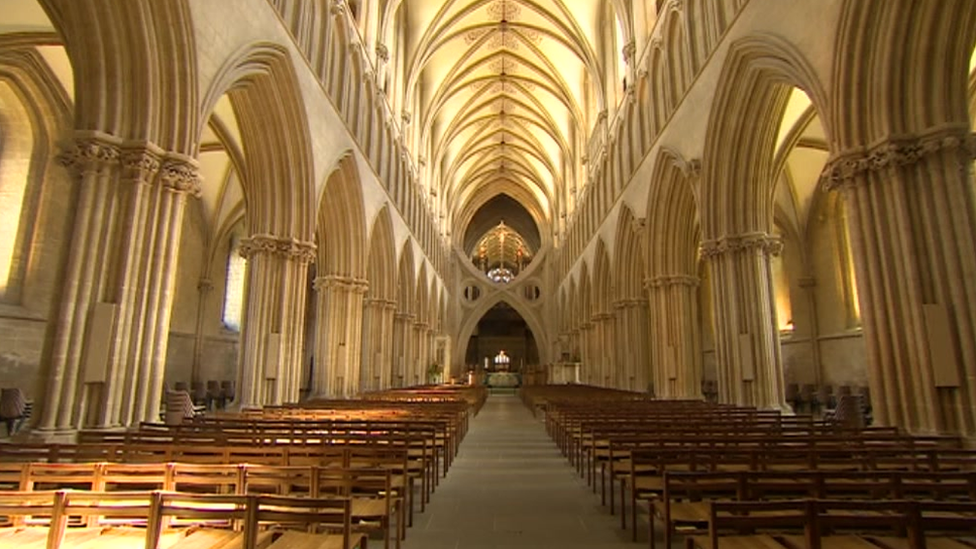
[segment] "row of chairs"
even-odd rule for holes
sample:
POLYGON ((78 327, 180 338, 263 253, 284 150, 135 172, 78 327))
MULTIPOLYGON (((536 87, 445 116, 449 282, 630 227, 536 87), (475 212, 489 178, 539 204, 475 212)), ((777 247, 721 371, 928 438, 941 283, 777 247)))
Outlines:
MULTIPOLYGON (((805 542, 802 519, 782 526, 793 538, 746 535, 736 539, 730 522, 715 521, 714 504, 734 498, 745 516, 756 498, 799 498, 805 506, 809 499, 840 498, 859 501, 837 504, 862 509, 866 518, 876 513, 864 499, 886 498, 880 506, 894 516, 901 508, 898 498, 943 499, 968 502, 972 508, 952 526, 954 533, 934 532, 927 502, 901 518, 926 519, 913 530, 917 537, 940 534, 932 547, 961 548, 954 536, 976 532, 973 501, 976 491, 976 452, 965 449, 959 437, 908 435, 892 428, 861 428, 806 416, 786 416, 777 411, 693 401, 654 401, 623 394, 616 400, 604 389, 575 387, 560 398, 557 390, 546 388, 546 429, 595 490, 599 480, 604 505, 608 484, 610 512, 615 513, 615 484, 620 486, 621 527, 626 527, 628 514, 636 541, 639 505, 649 510, 650 543, 653 548, 655 521, 664 522, 668 541, 674 532, 717 535, 685 538, 690 547, 751 547, 820 549, 820 542, 805 542), (680 488, 668 480, 677 475, 692 475, 680 488)), ((895 541, 878 545, 875 540, 853 535, 844 538, 847 547, 919 548, 926 545, 910 545, 904 529, 880 529, 895 541)), ((807 531, 810 541, 828 535, 836 523, 819 520, 819 511, 804 516, 819 525, 807 531)), ((755 519, 765 527, 777 525, 775 514, 755 519)), ((839 398, 838 413, 855 395, 844 395, 839 398)), ((837 513, 837 506, 827 505, 821 507, 837 513)))
MULTIPOLYGON (((325 465, 295 466, 276 466, 245 464, 231 465, 180 463, 134 464, 106 462, 78 463, 0 463, 0 492, 14 492, 26 494, 42 491, 70 489, 74 491, 105 493, 105 499, 113 499, 114 495, 133 490, 157 490, 166 493, 225 495, 270 495, 321 499, 329 497, 350 499, 353 531, 367 533, 375 530, 383 534, 387 549, 395 532, 398 548, 404 532, 406 501, 405 486, 395 479, 390 469, 377 466, 375 461, 365 464, 356 464, 347 452, 342 462, 325 465)), ((98 526, 90 517, 85 526, 98 526)))
POLYGON ((206 410, 222 409, 236 398, 236 383, 232 380, 209 380, 205 383, 202 381, 196 381, 189 383, 182 381, 176 381, 172 389, 173 391, 184 391, 188 393, 195 406, 205 406, 206 410))
POLYGON ((13 436, 26 421, 30 418, 32 410, 32 402, 27 399, 20 387, 0 388, 0 420, 5 424, 7 436, 13 436))
MULTIPOLYGON (((420 391, 405 390, 386 394, 386 400, 317 401, 309 407, 285 406, 233 414, 219 411, 189 418, 180 417, 179 425, 144 424, 125 433, 82 432, 76 445, 18 443, 0 446, 0 471, 11 468, 11 484, 19 487, 26 466, 30 489, 79 488, 90 494, 100 488, 187 490, 187 478, 211 475, 202 484, 222 487, 215 492, 237 496, 249 494, 253 488, 308 498, 321 495, 322 481, 350 469, 348 475, 359 478, 370 468, 382 471, 390 481, 376 492, 395 501, 390 514, 382 502, 361 501, 364 488, 351 486, 352 515, 360 528, 385 525, 387 533, 394 524, 398 546, 408 524, 412 524, 415 495, 419 497, 421 513, 439 479, 440 462, 444 475, 466 429, 468 418, 485 397, 478 391, 424 389, 420 391), (84 478, 95 466, 98 486, 60 469, 77 469, 84 478)), ((366 538, 351 545, 321 545, 318 540, 309 540, 307 545, 282 545, 279 539, 270 547, 365 547, 366 538)), ((168 395, 180 395, 181 407, 194 406, 187 390, 169 391, 168 395)), ((205 539, 193 547, 224 548, 205 539)), ((226 523, 214 535, 227 533, 226 523)), ((6 515, 0 501, 0 517, 6 515)))
POLYGON ((856 397, 860 404, 860 411, 864 425, 870 425, 873 419, 872 414, 870 391, 867 386, 840 385, 835 390, 834 386, 827 384, 823 385, 790 383, 786 385, 786 399, 796 413, 807 413, 815 415, 824 415, 838 408, 841 399, 845 397, 856 397))
POLYGON ((367 549, 366 535, 352 530, 352 500, 348 498, 298 498, 264 495, 193 494, 158 491, 110 492, 55 490, 49 491, 0 493, 0 514, 9 518, 10 526, 0 528, 2 547, 45 547, 49 549, 115 548, 224 549, 235 547, 243 549, 291 549, 310 547, 321 549, 367 549))

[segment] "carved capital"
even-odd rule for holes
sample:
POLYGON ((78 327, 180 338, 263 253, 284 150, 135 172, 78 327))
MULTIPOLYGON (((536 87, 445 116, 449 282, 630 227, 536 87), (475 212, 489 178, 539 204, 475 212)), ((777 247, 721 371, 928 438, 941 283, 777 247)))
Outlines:
POLYGON ((644 284, 646 289, 650 289, 677 286, 696 287, 700 285, 701 279, 697 276, 678 274, 661 275, 645 279, 644 284))
POLYGON ((313 288, 317 291, 326 290, 328 289, 350 293, 363 294, 367 293, 369 287, 368 280, 338 275, 326 275, 315 278, 313 282, 313 288))
POLYGON ((381 43, 377 43, 375 49, 377 59, 385 63, 389 61, 389 51, 386 45, 381 43))
POLYGON ((160 154, 152 147, 147 146, 145 147, 133 147, 120 150, 120 160, 122 168, 122 177, 127 180, 142 183, 150 183, 160 168, 161 164, 160 154))
POLYGON ((175 158, 168 158, 163 161, 160 174, 160 181, 164 188, 180 193, 185 193, 198 198, 202 193, 198 168, 192 160, 175 158))
POLYGON ((401 113, 401 117, 402 123, 405 127, 411 123, 412 117, 411 113, 408 111, 404 110, 401 113))
POLYGON ((761 232, 730 236, 704 241, 701 245, 701 253, 703 257, 709 258, 729 253, 735 253, 745 251, 757 251, 769 255, 779 255, 782 251, 783 246, 781 237, 761 232))
POLYGON ((88 135, 83 137, 79 137, 65 146, 62 152, 56 157, 59 164, 78 173, 87 173, 101 170, 108 166, 119 163, 121 156, 121 150, 118 142, 106 135, 88 135))
POLYGON ((624 45, 621 51, 624 59, 628 65, 632 64, 634 56, 636 53, 636 45, 634 41, 631 41, 624 45))
POLYGON ((827 190, 834 190, 866 183, 868 174, 900 167, 911 166, 933 155, 953 151, 960 153, 964 162, 972 161, 976 156, 976 134, 971 133, 967 127, 952 126, 937 128, 923 135, 917 135, 888 138, 869 147, 844 151, 828 161, 821 174, 820 178, 827 190))
POLYGON ((199 292, 203 293, 207 293, 213 289, 213 283, 211 279, 205 278, 201 278, 197 284, 197 288, 199 292))
POLYGON ((800 288, 813 288, 817 286, 816 278, 812 276, 807 276, 805 277, 801 277, 797 279, 797 282, 800 288))
POLYGON ((303 242, 296 239, 280 237, 268 234, 256 234, 242 240, 240 244, 240 253, 242 257, 248 258, 260 254, 264 254, 305 262, 314 262, 315 258, 316 246, 311 242, 303 242))
POLYGON ((646 306, 649 300, 642 298, 621 298, 613 303, 614 308, 623 310, 646 306))
POLYGON ((639 235, 643 233, 646 228, 646 218, 640 217, 638 218, 633 218, 632 222, 631 227, 633 233, 639 235))

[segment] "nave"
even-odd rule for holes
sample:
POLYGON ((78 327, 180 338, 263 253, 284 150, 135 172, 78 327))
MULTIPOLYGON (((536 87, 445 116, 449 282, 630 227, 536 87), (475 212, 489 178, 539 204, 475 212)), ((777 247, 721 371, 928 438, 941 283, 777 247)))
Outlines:
MULTIPOLYGON (((580 548, 637 548, 645 545, 631 543, 629 530, 620 530, 619 519, 600 506, 599 496, 593 494, 546 434, 542 415, 535 417, 515 395, 493 394, 488 400, 479 415, 474 419, 449 476, 443 481, 424 516, 415 526, 403 548, 410 549, 580 548)), ((646 536, 646 521, 641 529, 641 536, 646 536)))
POLYGON ((215 413, 170 425, 145 423, 127 431, 85 431, 74 444, 0 443, 0 547, 63 549, 317 549, 418 548, 685 547, 692 549, 971 549, 976 547, 976 452, 955 435, 913 435, 892 427, 863 426, 838 415, 828 420, 761 409, 704 402, 655 400, 638 393, 579 385, 522 386, 516 394, 492 394, 478 386, 421 387, 365 394, 362 399, 316 401, 239 413, 215 413))

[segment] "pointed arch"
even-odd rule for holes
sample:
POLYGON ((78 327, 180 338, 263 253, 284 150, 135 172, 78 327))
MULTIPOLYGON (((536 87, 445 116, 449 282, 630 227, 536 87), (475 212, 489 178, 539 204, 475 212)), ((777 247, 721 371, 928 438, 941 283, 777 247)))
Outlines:
POLYGON ((879 139, 910 134, 948 124, 960 124, 968 120, 968 90, 969 63, 976 38, 976 3, 965 1, 905 3, 897 2, 847 0, 843 6, 838 31, 831 101, 838 107, 830 113, 818 108, 824 119, 835 127, 838 149, 842 151, 875 144, 879 139))
POLYGON ((71 62, 75 81, 75 129, 100 132, 125 139, 153 143, 165 151, 192 156, 199 136, 196 130, 199 123, 196 47, 189 0, 176 0, 164 2, 126 2, 116 9, 94 10, 85 2, 58 2, 54 0, 40 0, 40 4, 63 39, 71 62))
MULTIPOLYGON (((716 98, 712 105, 702 164, 702 232, 705 239, 756 232, 771 233, 773 218, 773 202, 776 180, 772 171, 775 139, 792 87, 798 87, 805 92, 819 113, 829 113, 825 92, 813 68, 795 46, 776 36, 761 34, 742 38, 732 44, 717 87, 716 98)), ((828 143, 832 142, 830 126, 823 124, 828 143)), ((830 117, 820 116, 825 122, 830 117)))
POLYGON ((369 283, 369 294, 373 299, 394 300, 396 296, 396 288, 397 266, 392 221, 389 206, 385 204, 375 218, 369 240, 369 253, 367 264, 366 277, 369 283))
POLYGON ((595 314, 607 314, 612 312, 612 295, 614 290, 613 277, 610 260, 606 245, 602 237, 599 237, 596 245, 596 249, 594 257, 595 262, 593 276, 593 291, 592 296, 593 302, 592 309, 595 314))
POLYGON ((415 288, 415 273, 413 251, 413 243, 408 238, 403 245, 400 257, 396 280, 398 308, 401 313, 410 313, 413 305, 413 299, 415 288))
POLYGON ((632 210, 625 203, 618 218, 616 237, 614 243, 615 249, 614 253, 615 293, 614 299, 638 299, 642 297, 643 291, 643 281, 645 277, 645 255, 641 245, 643 237, 642 230, 643 220, 638 220, 633 214, 632 210))
POLYGON ((694 167, 684 160, 680 155, 662 147, 658 152, 647 201, 647 219, 645 231, 647 266, 648 277, 684 276, 695 277, 698 269, 698 249, 701 239, 698 209, 692 181, 694 167))
MULTIPOLYGON (((263 233, 311 242, 315 231, 315 197, 309 128, 302 95, 289 52, 286 48, 272 43, 260 42, 247 45, 226 60, 216 75, 201 104, 195 146, 199 147, 206 122, 223 94, 228 94, 238 121, 245 157, 242 181, 247 206, 246 217, 248 228, 252 234, 263 233)), ((193 150, 194 157, 200 152, 193 150)))
POLYGON ((319 275, 338 275, 361 279, 366 277, 366 256, 362 251, 367 249, 362 188, 355 159, 351 153, 347 153, 340 160, 337 167, 329 176, 322 190, 318 210, 317 226, 319 275))
POLYGON ((503 293, 498 292, 480 300, 478 304, 473 308, 464 324, 459 328, 455 352, 455 362, 463 363, 467 344, 482 317, 492 308, 499 303, 503 302, 516 311, 526 323, 531 331, 536 343, 539 353, 539 359, 542 364, 546 364, 552 361, 551 349, 542 320, 537 311, 527 306, 520 300, 514 299, 510 300, 505 298, 503 293))

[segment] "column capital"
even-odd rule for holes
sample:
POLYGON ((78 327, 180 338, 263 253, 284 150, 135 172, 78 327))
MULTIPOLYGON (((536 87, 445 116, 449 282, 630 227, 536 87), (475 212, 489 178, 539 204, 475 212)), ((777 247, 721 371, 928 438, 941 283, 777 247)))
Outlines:
POLYGON ((817 283, 816 278, 812 276, 806 276, 804 277, 797 278, 797 282, 800 288, 812 288, 816 287, 817 283))
POLYGON ((162 165, 162 151, 151 144, 146 143, 141 145, 129 146, 120 149, 120 160, 123 178, 136 183, 151 183, 162 165))
POLYGON ((213 289, 214 285, 211 279, 207 278, 200 278, 197 284, 197 289, 202 293, 207 293, 213 289))
POLYGON ((121 156, 121 140, 109 135, 98 132, 79 132, 74 139, 62 145, 62 150, 57 156, 58 163, 67 168, 80 173, 98 171, 108 166, 119 164, 121 156))
POLYGON ((603 321, 612 320, 614 317, 612 313, 606 312, 599 313, 593 314, 591 318, 594 323, 603 321))
POLYGON ((701 255, 706 258, 745 251, 757 251, 769 255, 779 255, 782 251, 782 239, 778 236, 759 231, 730 236, 724 236, 714 239, 703 241, 701 245, 701 255))
POLYGON ((200 197, 202 193, 198 166, 195 160, 186 157, 168 156, 163 160, 160 170, 159 179, 164 188, 175 192, 188 194, 194 197, 200 197))
POLYGON ((389 61, 389 51, 386 45, 378 42, 375 47, 375 52, 378 59, 384 63, 389 61))
POLYGON ((240 241, 240 253, 242 257, 249 258, 258 254, 264 254, 281 257, 285 259, 293 259, 305 262, 314 262, 315 258, 316 246, 313 242, 305 242, 289 237, 280 237, 269 234, 255 234, 240 241))
POLYGON ((623 310, 637 307, 646 306, 649 301, 645 298, 638 298, 623 298, 618 300, 613 303, 614 308, 623 310))
POLYGON ((644 288, 649 289, 676 286, 696 287, 700 285, 701 279, 697 276, 677 274, 671 275, 660 275, 644 279, 644 288))
POLYGON ((393 317, 397 320, 408 322, 414 319, 417 316, 408 312, 397 312, 393 317))
POLYGON ((368 290, 369 285, 368 280, 359 278, 336 275, 323 275, 315 278, 313 282, 313 288, 317 291, 328 289, 342 290, 351 293, 365 294, 368 290))
POLYGON ((628 65, 633 65, 634 57, 636 53, 636 43, 632 40, 625 44, 622 49, 621 52, 624 58, 628 65))
POLYGON ((967 126, 953 124, 934 127, 920 134, 911 134, 900 136, 889 136, 868 146, 853 148, 839 153, 829 159, 820 175, 820 179, 827 190, 835 190, 864 183, 868 173, 881 171, 895 167, 912 165, 934 154, 946 152, 957 151, 964 154, 967 161, 976 158, 976 134, 971 132, 967 126))

